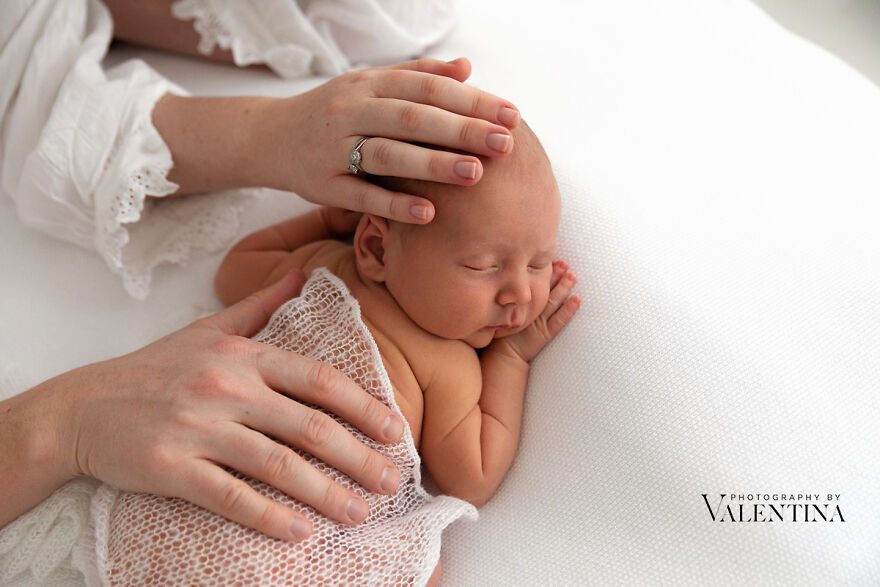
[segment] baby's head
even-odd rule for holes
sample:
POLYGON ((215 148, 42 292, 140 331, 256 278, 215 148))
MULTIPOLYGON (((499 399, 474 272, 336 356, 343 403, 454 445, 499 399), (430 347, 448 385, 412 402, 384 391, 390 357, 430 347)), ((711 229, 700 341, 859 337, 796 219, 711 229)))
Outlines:
POLYGON ((434 220, 426 225, 402 224, 367 214, 362 218, 355 234, 354 243, 358 270, 363 278, 382 283, 408 316, 425 330, 443 338, 463 340, 475 348, 483 348, 494 338, 511 335, 525 328, 544 310, 548 299, 560 212, 559 192, 549 161, 538 139, 524 122, 513 130, 514 148, 509 155, 498 158, 482 158, 484 174, 476 186, 466 187, 420 181, 378 178, 378 182, 390 189, 412 193, 430 199, 435 207, 434 220))

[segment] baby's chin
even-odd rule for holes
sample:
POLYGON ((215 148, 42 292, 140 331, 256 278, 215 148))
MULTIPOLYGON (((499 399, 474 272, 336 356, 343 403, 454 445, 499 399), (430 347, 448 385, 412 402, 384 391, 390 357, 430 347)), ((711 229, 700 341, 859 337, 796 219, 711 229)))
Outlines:
POLYGON ((521 332, 527 328, 531 323, 527 323, 515 328, 509 328, 496 330, 493 339, 501 339, 521 332))
POLYGON ((493 340, 500 339, 516 334, 527 328, 530 324, 525 324, 515 328, 496 329, 483 331, 475 333, 470 336, 463 339, 462 340, 471 346, 476 349, 481 349, 487 347, 493 340))

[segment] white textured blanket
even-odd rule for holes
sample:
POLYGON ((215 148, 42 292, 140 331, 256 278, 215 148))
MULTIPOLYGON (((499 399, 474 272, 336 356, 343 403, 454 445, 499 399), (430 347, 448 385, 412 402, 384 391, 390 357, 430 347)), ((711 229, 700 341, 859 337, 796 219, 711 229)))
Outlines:
MULTIPOLYGON (((455 524, 444 533, 444 585, 715 584, 877 584, 880 580, 880 315, 880 181, 880 89, 831 55, 783 30, 746 0, 647 0, 546 2, 487 0, 463 5, 455 35, 433 50, 436 57, 470 56, 478 85, 517 103, 564 176, 561 250, 578 272, 584 303, 575 321, 535 361, 527 397, 521 446, 511 472, 476 523, 455 524), (806 503, 838 503, 845 520, 809 522, 779 520, 767 504, 806 503), (733 521, 717 503, 722 493, 739 520, 739 506, 773 522, 733 521)), ((158 273, 152 295, 142 305, 129 300, 99 259, 21 228, 6 207, 0 215, 0 261, 14 277, 4 281, 2 356, 36 378, 136 348, 218 306, 209 287, 219 257, 192 262, 185 271, 158 273)), ((207 66, 148 52, 137 52, 164 74, 195 92, 291 94, 304 86, 275 81, 268 73, 207 66)), ((304 208, 295 198, 275 194, 248 208, 241 235, 304 208)))

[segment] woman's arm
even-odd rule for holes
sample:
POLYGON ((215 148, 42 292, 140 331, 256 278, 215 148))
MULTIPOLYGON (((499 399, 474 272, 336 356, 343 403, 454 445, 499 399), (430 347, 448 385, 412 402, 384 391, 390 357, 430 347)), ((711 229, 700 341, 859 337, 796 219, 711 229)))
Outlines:
POLYGON ((216 47, 210 55, 204 55, 197 50, 200 38, 191 21, 180 20, 173 16, 171 8, 176 0, 151 0, 146 2, 138 0, 103 0, 112 15, 114 23, 114 38, 131 43, 184 54, 203 57, 218 61, 233 63, 232 52, 216 47))
POLYGON ((270 187, 294 192, 312 202, 376 214, 404 222, 427 223, 433 218, 433 206, 428 199, 386 190, 348 171, 350 154, 360 137, 372 137, 361 146, 363 172, 472 186, 482 176, 482 165, 478 157, 442 150, 446 148, 487 156, 503 156, 510 152, 513 140, 508 128, 517 125, 520 116, 509 102, 461 83, 470 74, 470 65, 464 58, 449 62, 424 59, 391 67, 370 69, 344 74, 308 92, 287 98, 249 97, 207 98, 166 95, 154 107, 152 121, 168 146, 175 164, 168 178, 178 184, 180 194, 253 186, 270 187), (438 145, 441 149, 426 148, 411 143, 438 145))
POLYGON ((524 397, 529 370, 529 362, 556 336, 575 314, 580 302, 577 296, 568 297, 575 282, 573 274, 565 273, 565 264, 555 263, 554 280, 546 310, 528 328, 512 336, 494 340, 483 352, 477 365, 473 355, 454 358, 456 367, 445 372, 425 390, 425 418, 423 426, 421 449, 425 464, 438 486, 443 492, 466 500, 478 506, 486 502, 502 481, 513 460, 519 440, 524 397))
POLYGON ((380 442, 397 442, 403 432, 403 422, 386 407, 333 367, 248 339, 261 329, 276 308, 299 292, 303 275, 292 273, 277 283, 216 315, 200 320, 134 353, 68 372, 0 404, 0 526, 17 518, 74 476, 87 475, 126 490, 180 497, 278 539, 300 540, 311 534, 311 524, 301 515, 261 495, 225 470, 226 466, 257 478, 345 524, 357 524, 368 516, 368 507, 360 497, 324 476, 284 444, 302 449, 344 472, 373 492, 394 493, 380 483, 388 469, 395 484, 395 465, 360 442, 332 418, 304 404, 320 404, 380 442))

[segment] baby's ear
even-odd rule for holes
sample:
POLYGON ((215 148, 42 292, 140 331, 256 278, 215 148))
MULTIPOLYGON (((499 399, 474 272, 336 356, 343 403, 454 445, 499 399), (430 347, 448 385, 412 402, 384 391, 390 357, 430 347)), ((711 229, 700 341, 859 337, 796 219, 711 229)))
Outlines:
POLYGON ((362 274, 372 280, 380 283, 385 281, 385 240, 388 234, 389 226, 387 219, 371 214, 364 214, 360 220, 355 232, 353 243, 357 264, 362 274))

